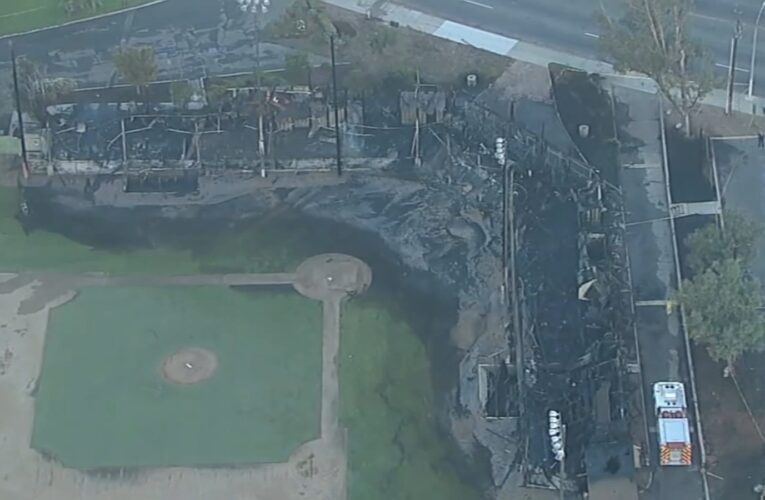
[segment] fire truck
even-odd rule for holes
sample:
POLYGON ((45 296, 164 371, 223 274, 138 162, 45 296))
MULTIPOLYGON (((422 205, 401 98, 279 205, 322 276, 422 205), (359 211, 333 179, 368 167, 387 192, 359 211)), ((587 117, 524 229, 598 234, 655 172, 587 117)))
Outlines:
POLYGON ((689 466, 692 462, 692 448, 685 392, 683 384, 675 382, 656 382, 653 387, 655 408, 658 424, 660 466, 689 466))

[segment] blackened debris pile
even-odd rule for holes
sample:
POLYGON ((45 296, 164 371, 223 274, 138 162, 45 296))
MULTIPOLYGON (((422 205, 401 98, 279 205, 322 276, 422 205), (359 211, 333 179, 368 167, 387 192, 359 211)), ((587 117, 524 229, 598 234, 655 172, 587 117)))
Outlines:
POLYGON ((561 462, 554 458, 548 420, 549 410, 560 411, 565 427, 565 490, 585 491, 587 485, 580 479, 587 473, 585 456, 593 441, 615 438, 629 442, 627 417, 629 398, 622 380, 630 350, 627 334, 631 327, 631 299, 627 280, 620 191, 594 173, 585 177, 560 164, 538 163, 515 168, 514 200, 517 278, 512 285, 520 303, 520 331, 515 340, 516 349, 521 349, 523 408, 524 437, 527 441, 523 458, 525 483, 530 486, 561 486, 561 462))
MULTIPOLYGON (((506 333, 507 349, 489 359, 476 354, 480 413, 486 419, 488 435, 502 432, 504 443, 479 438, 493 453, 494 482, 501 487, 514 472, 497 465, 495 456, 513 443, 512 467, 519 467, 518 481, 523 487, 560 488, 580 494, 588 490, 588 462, 608 447, 632 448, 629 431, 639 386, 628 382, 628 367, 635 358, 631 288, 628 277, 621 190, 589 165, 580 160, 573 147, 566 155, 550 147, 543 137, 531 133, 476 101, 465 105, 466 119, 462 133, 467 140, 492 145, 495 137, 506 138, 508 163, 504 186, 507 210, 504 233, 506 333), (565 475, 553 451, 553 441, 562 435, 550 431, 549 410, 559 412, 565 428, 565 475)), ((619 466, 622 472, 631 470, 626 466, 619 466)))

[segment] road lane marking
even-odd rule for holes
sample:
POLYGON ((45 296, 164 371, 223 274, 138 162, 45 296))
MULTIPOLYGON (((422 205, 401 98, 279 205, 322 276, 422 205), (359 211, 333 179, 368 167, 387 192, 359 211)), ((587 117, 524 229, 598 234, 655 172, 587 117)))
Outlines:
MULTIPOLYGON (((735 24, 734 20, 722 18, 694 12, 690 12, 688 15, 690 16, 721 23, 728 25, 735 24)), ((741 22, 743 26, 750 26, 754 23, 742 19, 741 22)))
POLYGON ((668 300, 641 300, 635 302, 635 305, 639 307, 651 306, 666 307, 667 301, 668 300))
POLYGON ((481 7, 487 9, 494 9, 494 7, 490 5, 482 3, 477 1, 471 0, 463 0, 463 2, 476 6, 481 7))
MULTIPOLYGON (((716 63, 715 66, 726 69, 729 69, 730 67, 729 65, 720 63, 716 63)), ((738 68, 735 68, 736 71, 749 73, 749 71, 748 69, 740 68, 736 67, 738 68)))
POLYGON ((592 33, 586 32, 585 31, 584 35, 589 37, 596 38, 600 38, 600 35, 592 33))
POLYGON ((5 18, 17 16, 22 15, 40 10, 44 7, 35 7, 37 8, 33 8, 20 11, 14 12, 0 16, 0 18, 5 18))

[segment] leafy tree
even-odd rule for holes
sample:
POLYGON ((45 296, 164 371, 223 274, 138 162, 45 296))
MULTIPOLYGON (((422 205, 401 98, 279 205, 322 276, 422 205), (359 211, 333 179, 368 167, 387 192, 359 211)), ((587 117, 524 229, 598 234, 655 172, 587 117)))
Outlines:
POLYGON ((228 98, 227 88, 224 84, 213 83, 206 86, 206 98, 209 106, 216 108, 218 113, 220 113, 228 98))
POLYGON ((716 224, 710 224, 692 233, 686 240, 686 244, 689 250, 688 264, 694 273, 700 273, 709 268, 715 263, 727 259, 737 259, 745 266, 749 265, 755 256, 756 250, 755 244, 762 235, 763 227, 756 221, 749 219, 738 213, 726 211, 724 215, 724 230, 716 224))
POLYGON ((285 64, 285 79, 291 83, 305 83, 308 79, 308 74, 310 67, 307 55, 304 53, 298 53, 294 54, 291 54, 286 57, 285 64))
POLYGON ((314 22, 320 27, 320 31, 323 37, 338 36, 338 31, 331 19, 326 13, 323 6, 320 1, 312 0, 305 0, 306 10, 307 15, 313 18, 314 22))
POLYGON ((114 55, 114 62, 117 69, 120 74, 127 82, 136 87, 136 91, 140 95, 142 89, 154 80, 156 76, 158 67, 154 50, 148 46, 136 46, 119 49, 114 55))
POLYGON ((390 31, 385 27, 383 27, 373 31, 370 36, 369 44, 371 49, 378 54, 382 54, 389 45, 392 42, 393 38, 390 31))
POLYGON ((614 59, 616 70, 641 72, 653 78, 664 95, 683 117, 686 128, 686 133, 690 133, 690 117, 698 108, 702 99, 713 88, 714 80, 712 64, 699 45, 688 36, 688 16, 691 10, 692 0, 626 0, 626 12, 619 20, 612 19, 603 8, 597 15, 602 31, 600 39, 603 48, 614 59))
POLYGON ((734 362, 745 351, 762 348, 765 338, 765 319, 760 309, 762 305, 762 291, 759 281, 745 273, 740 260, 728 258, 714 263, 691 281, 685 281, 678 297, 686 312, 687 326, 690 337, 695 341, 704 345, 712 358, 727 364, 728 369, 732 370, 734 362))
POLYGON ((18 70, 21 105, 37 119, 44 128, 48 126, 48 118, 47 108, 59 102, 64 97, 72 92, 76 86, 75 81, 67 78, 49 78, 45 68, 22 56, 18 61, 18 70))
POLYGON ((178 107, 185 107, 193 95, 193 90, 190 84, 186 81, 177 81, 172 83, 170 89, 173 103, 178 107))

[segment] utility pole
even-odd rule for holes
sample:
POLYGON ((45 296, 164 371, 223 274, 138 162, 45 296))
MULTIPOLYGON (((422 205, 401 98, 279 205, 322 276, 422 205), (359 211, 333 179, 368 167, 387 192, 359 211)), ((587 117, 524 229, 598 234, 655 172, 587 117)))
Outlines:
POLYGON ((752 52, 751 59, 748 92, 748 96, 751 100, 753 97, 754 80, 756 56, 757 49, 758 33, 759 26, 762 14, 765 9, 765 0, 763 0, 757 15, 753 32, 752 52))
POLYGON ((516 266, 516 238, 514 204, 515 188, 514 167, 509 171, 507 210, 508 223, 509 265, 510 278, 509 282, 510 294, 512 305, 512 319, 514 334, 514 340, 516 371, 518 394, 519 423, 522 432, 525 425, 525 372, 524 333, 520 315, 519 283, 516 266))
POLYGON ((17 68, 15 52, 12 41, 9 43, 11 52, 12 64, 12 73, 14 89, 14 95, 18 120, 22 158, 22 172, 25 178, 29 176, 27 152, 23 122, 23 114, 21 108, 20 94, 18 80, 17 68))
POLYGON ((420 152, 419 148, 420 144, 420 122, 419 118, 420 116, 419 95, 420 83, 419 70, 416 71, 416 84, 414 97, 415 103, 415 128, 412 147, 412 154, 414 158, 414 163, 416 167, 420 167, 420 152))
POLYGON ((497 137, 495 141, 495 151, 494 156, 502 170, 502 272, 503 278, 501 286, 502 288, 502 304, 504 305, 508 296, 508 279, 509 281, 508 268, 508 210, 510 209, 508 201, 508 164, 506 156, 506 145, 504 137, 497 137))
POLYGON ((556 461, 560 462, 559 489, 560 499, 564 500, 565 496, 565 483, 566 479, 565 458, 566 426, 563 422, 561 413, 555 410, 548 410, 549 424, 548 426, 551 446, 554 457, 556 461))
POLYGON ((508 262, 508 212, 509 208, 508 197, 508 185, 509 183, 507 161, 501 164, 502 170, 502 237, 501 241, 502 245, 502 302, 503 306, 506 304, 508 296, 508 283, 509 279, 508 262))
POLYGON ((338 176, 342 176, 341 144, 341 138, 340 134, 337 89, 337 80, 336 67, 335 50, 334 35, 330 35, 331 64, 332 72, 332 84, 333 100, 335 125, 336 141, 336 156, 337 172, 338 176))
POLYGON ((566 426, 564 423, 561 427, 562 451, 560 465, 560 500, 565 500, 565 483, 566 479, 565 456, 566 432, 566 426))
MULTIPOLYGON (((270 3, 270 0, 237 0, 241 11, 247 14, 252 14, 255 31, 256 69, 256 97, 261 98, 261 53, 260 49, 261 37, 261 31, 260 24, 261 16, 267 14, 270 3)), ((263 114, 268 105, 267 102, 261 102, 258 108, 258 148, 260 160, 260 173, 262 177, 266 177, 265 159, 266 153, 264 133, 264 125, 263 114)), ((267 92, 265 97, 269 97, 267 92)))
POLYGON ((725 113, 729 115, 732 111, 733 95, 735 75, 735 70, 738 42, 742 34, 742 25, 739 18, 736 23, 736 27, 731 42, 731 46, 728 77, 727 96, 725 113))

